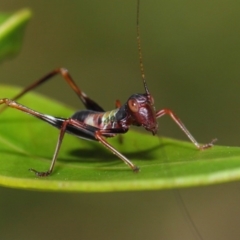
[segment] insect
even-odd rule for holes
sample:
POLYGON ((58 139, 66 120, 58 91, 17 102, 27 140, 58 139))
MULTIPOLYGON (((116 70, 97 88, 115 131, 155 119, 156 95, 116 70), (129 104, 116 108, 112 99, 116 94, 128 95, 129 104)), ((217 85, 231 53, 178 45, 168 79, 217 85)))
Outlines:
POLYGON ((168 114, 187 136, 194 145, 199 149, 206 149, 213 146, 214 140, 207 144, 201 145, 197 142, 178 117, 169 109, 163 109, 155 111, 154 100, 148 89, 145 77, 142 58, 142 54, 140 41, 139 20, 139 4, 140 0, 137 0, 137 38, 141 75, 145 93, 139 94, 141 93, 134 94, 129 97, 125 104, 121 105, 118 101, 116 104, 117 108, 110 111, 106 111, 93 100, 86 95, 76 84, 66 68, 62 68, 56 69, 22 90, 18 95, 11 99, 5 98, 0 99, 0 104, 5 104, 4 108, 9 107, 22 111, 48 123, 57 128, 60 129, 59 135, 54 154, 53 155, 50 167, 47 171, 41 172, 31 168, 30 170, 38 177, 46 177, 52 173, 65 133, 68 133, 80 138, 90 140, 97 141, 102 144, 131 168, 134 172, 138 172, 139 168, 107 142, 106 138, 115 136, 119 134, 123 134, 127 133, 131 125, 140 126, 151 132, 154 136, 157 133, 158 129, 157 119, 168 114), (55 117, 41 113, 22 105, 15 101, 31 90, 37 87, 51 79, 55 76, 60 74, 67 83, 80 99, 86 108, 86 110, 80 110, 76 112, 69 118, 55 117))

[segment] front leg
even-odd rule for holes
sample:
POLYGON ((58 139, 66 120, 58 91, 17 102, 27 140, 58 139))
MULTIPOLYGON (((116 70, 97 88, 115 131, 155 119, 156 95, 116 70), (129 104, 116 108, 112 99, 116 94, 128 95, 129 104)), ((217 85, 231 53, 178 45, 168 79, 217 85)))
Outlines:
POLYGON ((168 115, 173 119, 173 120, 181 129, 187 136, 190 140, 198 149, 203 150, 209 148, 213 146, 214 142, 218 141, 217 140, 216 138, 214 139, 209 143, 202 145, 199 144, 193 136, 188 130, 179 118, 172 110, 168 109, 163 109, 161 110, 156 112, 156 118, 159 118, 167 114, 168 115))

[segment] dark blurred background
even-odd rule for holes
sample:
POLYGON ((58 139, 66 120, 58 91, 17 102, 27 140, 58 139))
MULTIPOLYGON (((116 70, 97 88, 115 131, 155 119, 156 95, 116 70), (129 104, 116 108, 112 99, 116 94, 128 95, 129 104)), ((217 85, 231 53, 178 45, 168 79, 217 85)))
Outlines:
MULTIPOLYGON (((217 144, 240 146, 240 118, 239 108, 240 104, 240 2, 236 0, 222 1, 213 0, 209 1, 157 1, 141 1, 140 19, 141 37, 145 70, 148 86, 155 99, 157 109, 167 107, 174 110, 197 139, 201 142, 207 142, 216 136, 219 140, 217 144)), ((36 239, 166 239, 200 239, 190 223, 191 219, 204 239, 214 240, 239 239, 240 202, 239 183, 231 183, 214 186, 184 189, 178 192, 173 190, 149 192, 93 194, 81 193, 55 193, 33 192, 0 188, 0 239, 36 239), (181 196, 191 217, 189 217, 179 197, 181 196)), ((13 11, 25 7, 31 8, 34 14, 33 18, 27 28, 24 44, 21 53, 16 57, 1 64, 1 83, 25 86, 55 68, 62 66, 68 68, 78 85, 90 96, 107 109, 113 109, 115 100, 119 99, 123 102, 133 93, 142 92, 143 88, 140 75, 136 38, 136 1, 76 1, 48 1, 13 0, 0 2, 0 11, 13 11)), ((39 92, 61 101, 77 109, 82 107, 74 93, 68 88, 63 80, 59 77, 38 89, 39 92)), ((187 139, 167 116, 160 121, 160 130, 159 134, 180 139, 187 139)))

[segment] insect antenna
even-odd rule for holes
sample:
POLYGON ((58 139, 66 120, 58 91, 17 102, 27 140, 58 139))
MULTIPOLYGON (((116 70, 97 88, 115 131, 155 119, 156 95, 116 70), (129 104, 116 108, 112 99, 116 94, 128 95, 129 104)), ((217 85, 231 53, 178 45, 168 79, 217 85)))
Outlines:
POLYGON ((142 52, 141 48, 140 35, 139 18, 140 6, 140 0, 138 0, 137 3, 137 39, 138 49, 140 65, 140 69, 143 82, 143 83, 145 90, 146 94, 149 95, 150 95, 146 82, 145 77, 143 62, 142 52))
MULTIPOLYGON (((177 188, 174 192, 175 197, 184 215, 187 219, 190 227, 195 236, 200 240, 203 240, 202 236, 197 226, 192 218, 190 213, 179 190, 177 188)), ((150 96, 150 93, 148 89, 145 77, 143 62, 142 51, 141 47, 140 34, 139 20, 140 10, 140 0, 137 0, 137 40, 139 57, 140 65, 141 76, 143 81, 144 88, 147 95, 150 96)), ((171 175, 171 172, 169 168, 169 172, 171 175)))

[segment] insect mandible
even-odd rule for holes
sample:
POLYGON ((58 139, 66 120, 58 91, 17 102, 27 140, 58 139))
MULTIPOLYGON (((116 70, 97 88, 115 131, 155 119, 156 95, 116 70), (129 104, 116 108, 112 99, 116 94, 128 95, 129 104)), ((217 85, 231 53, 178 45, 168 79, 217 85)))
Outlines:
POLYGON ((77 86, 67 69, 63 68, 59 68, 52 71, 32 84, 22 90, 18 95, 11 99, 5 98, 0 99, 0 104, 5 104, 5 107, 10 107, 22 111, 48 123, 61 130, 60 131, 55 150, 50 167, 47 171, 41 172, 31 168, 29 170, 35 173, 39 177, 46 177, 52 173, 61 145, 63 139, 66 132, 83 139, 99 141, 108 149, 117 156, 135 172, 139 172, 139 168, 107 142, 106 138, 115 136, 121 134, 127 133, 131 125, 140 126, 151 132, 154 136, 157 133, 158 129, 157 119, 168 114, 187 136, 194 145, 199 149, 206 149, 213 146, 214 138, 210 143, 203 145, 199 144, 173 111, 167 108, 155 111, 154 100, 148 89, 145 77, 142 58, 142 54, 140 41, 139 24, 139 5, 140 0, 137 0, 137 38, 141 75, 145 92, 141 94, 139 93, 131 95, 128 99, 126 103, 122 105, 118 102, 116 104, 116 109, 110 111, 106 111, 94 101, 90 98, 77 86), (80 110, 76 112, 69 118, 55 117, 41 113, 22 105, 15 101, 31 90, 37 87, 51 79, 55 76, 60 74, 67 83, 80 99, 86 108, 86 110, 80 110))

